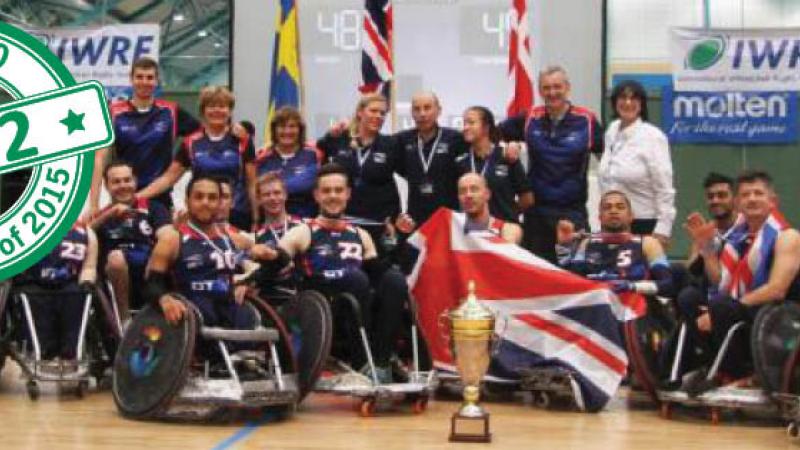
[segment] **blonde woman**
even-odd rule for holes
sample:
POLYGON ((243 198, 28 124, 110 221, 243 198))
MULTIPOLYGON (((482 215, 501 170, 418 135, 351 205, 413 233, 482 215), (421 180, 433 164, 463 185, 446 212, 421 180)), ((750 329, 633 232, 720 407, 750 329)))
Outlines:
POLYGON ((152 198, 167 190, 176 183, 187 170, 191 170, 194 176, 203 175, 230 181, 234 189, 234 201, 230 219, 231 224, 242 230, 249 231, 258 220, 255 198, 255 182, 256 176, 255 153, 252 141, 249 135, 238 136, 231 132, 231 116, 235 101, 233 94, 226 87, 210 86, 201 90, 199 100, 199 109, 203 119, 203 128, 184 139, 178 152, 165 173, 140 192, 138 196, 146 198, 152 198))
POLYGON ((387 111, 388 103, 385 97, 379 94, 371 94, 362 97, 359 101, 347 131, 340 133, 329 133, 317 142, 317 146, 324 154, 326 161, 335 162, 344 167, 351 181, 352 195, 347 208, 346 214, 382 223, 389 219, 394 220, 400 210, 400 201, 393 173, 398 171, 399 158, 393 143, 393 138, 380 133, 387 111))

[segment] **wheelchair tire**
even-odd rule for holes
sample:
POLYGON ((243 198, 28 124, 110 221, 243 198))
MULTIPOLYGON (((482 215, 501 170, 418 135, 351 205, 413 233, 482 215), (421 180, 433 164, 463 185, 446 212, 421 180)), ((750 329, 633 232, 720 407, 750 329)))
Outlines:
POLYGON ((291 336, 283 320, 276 310, 265 301, 256 296, 249 295, 245 298, 257 307, 262 316, 262 325, 266 327, 276 329, 279 333, 280 337, 280 341, 277 346, 279 354, 279 359, 282 370, 286 373, 298 373, 298 368, 297 359, 291 344, 291 336))
POLYGON ((754 321, 750 338, 750 342, 754 368, 756 373, 765 392, 769 394, 782 391, 784 386, 785 368, 788 362, 797 350, 800 339, 800 306, 791 302, 764 305, 759 311, 754 321))
POLYGON ((187 378, 194 351, 198 326, 198 320, 191 308, 186 308, 190 311, 179 324, 175 326, 168 324, 161 311, 151 306, 146 306, 134 319, 129 326, 121 342, 115 358, 112 388, 114 400, 120 412, 127 417, 137 419, 155 418, 166 409, 182 387, 187 378))
POLYGON ((297 297, 283 305, 282 314, 290 335, 290 342, 297 359, 299 402, 303 400, 312 389, 320 375, 330 353, 333 333, 332 314, 328 300, 320 292, 309 290, 299 292, 297 297))
POLYGON ((635 320, 626 322, 624 326, 624 335, 625 345, 632 369, 632 375, 654 402, 659 403, 657 392, 663 370, 660 366, 661 356, 677 329, 677 324, 664 307, 656 304, 656 299, 648 299, 648 314, 635 320))

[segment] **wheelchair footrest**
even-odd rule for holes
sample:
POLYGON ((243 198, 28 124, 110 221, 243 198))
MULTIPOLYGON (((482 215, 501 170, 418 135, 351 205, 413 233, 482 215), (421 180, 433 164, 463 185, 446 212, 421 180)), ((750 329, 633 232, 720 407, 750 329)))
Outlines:
POLYGON ((247 329, 243 330, 222 328, 218 327, 204 327, 201 328, 201 336, 207 339, 212 339, 243 342, 277 342, 279 339, 279 332, 272 328, 259 327, 255 329, 247 329))
POLYGON ((555 368, 550 367, 546 368, 534 368, 521 370, 520 390, 542 391, 561 392, 565 394, 572 394, 572 388, 573 372, 562 368, 555 368))

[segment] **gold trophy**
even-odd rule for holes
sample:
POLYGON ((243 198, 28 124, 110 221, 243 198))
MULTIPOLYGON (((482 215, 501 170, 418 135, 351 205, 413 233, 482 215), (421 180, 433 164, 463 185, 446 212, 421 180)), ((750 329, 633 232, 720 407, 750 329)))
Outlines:
POLYGON ((457 308, 448 313, 451 336, 451 349, 464 387, 463 392, 464 401, 459 411, 453 414, 451 421, 451 432, 449 440, 456 442, 491 442, 491 435, 489 428, 489 414, 477 403, 480 395, 480 383, 489 366, 491 353, 490 348, 495 325, 495 317, 493 313, 478 302, 475 295, 475 283, 471 280, 468 285, 468 295, 465 301, 457 308))

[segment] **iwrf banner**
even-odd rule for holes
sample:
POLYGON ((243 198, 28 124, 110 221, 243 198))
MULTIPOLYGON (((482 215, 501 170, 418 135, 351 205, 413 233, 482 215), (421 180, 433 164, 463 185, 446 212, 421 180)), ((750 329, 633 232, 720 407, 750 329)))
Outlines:
POLYGON ((698 92, 674 91, 668 86, 663 89, 662 102, 662 128, 672 144, 687 143, 770 144, 783 144, 796 142, 798 138, 797 94, 793 92, 698 92))
POLYGON ((132 62, 141 57, 145 56, 158 60, 160 40, 160 29, 158 24, 122 24, 97 27, 43 28, 25 29, 28 33, 43 42, 54 54, 58 56, 77 81, 98 80, 106 89, 107 98, 129 97, 130 82, 129 75, 132 62))
POLYGON ((800 28, 734 30, 717 29, 672 28, 671 33, 671 57, 674 88, 679 91, 800 91, 800 28))

